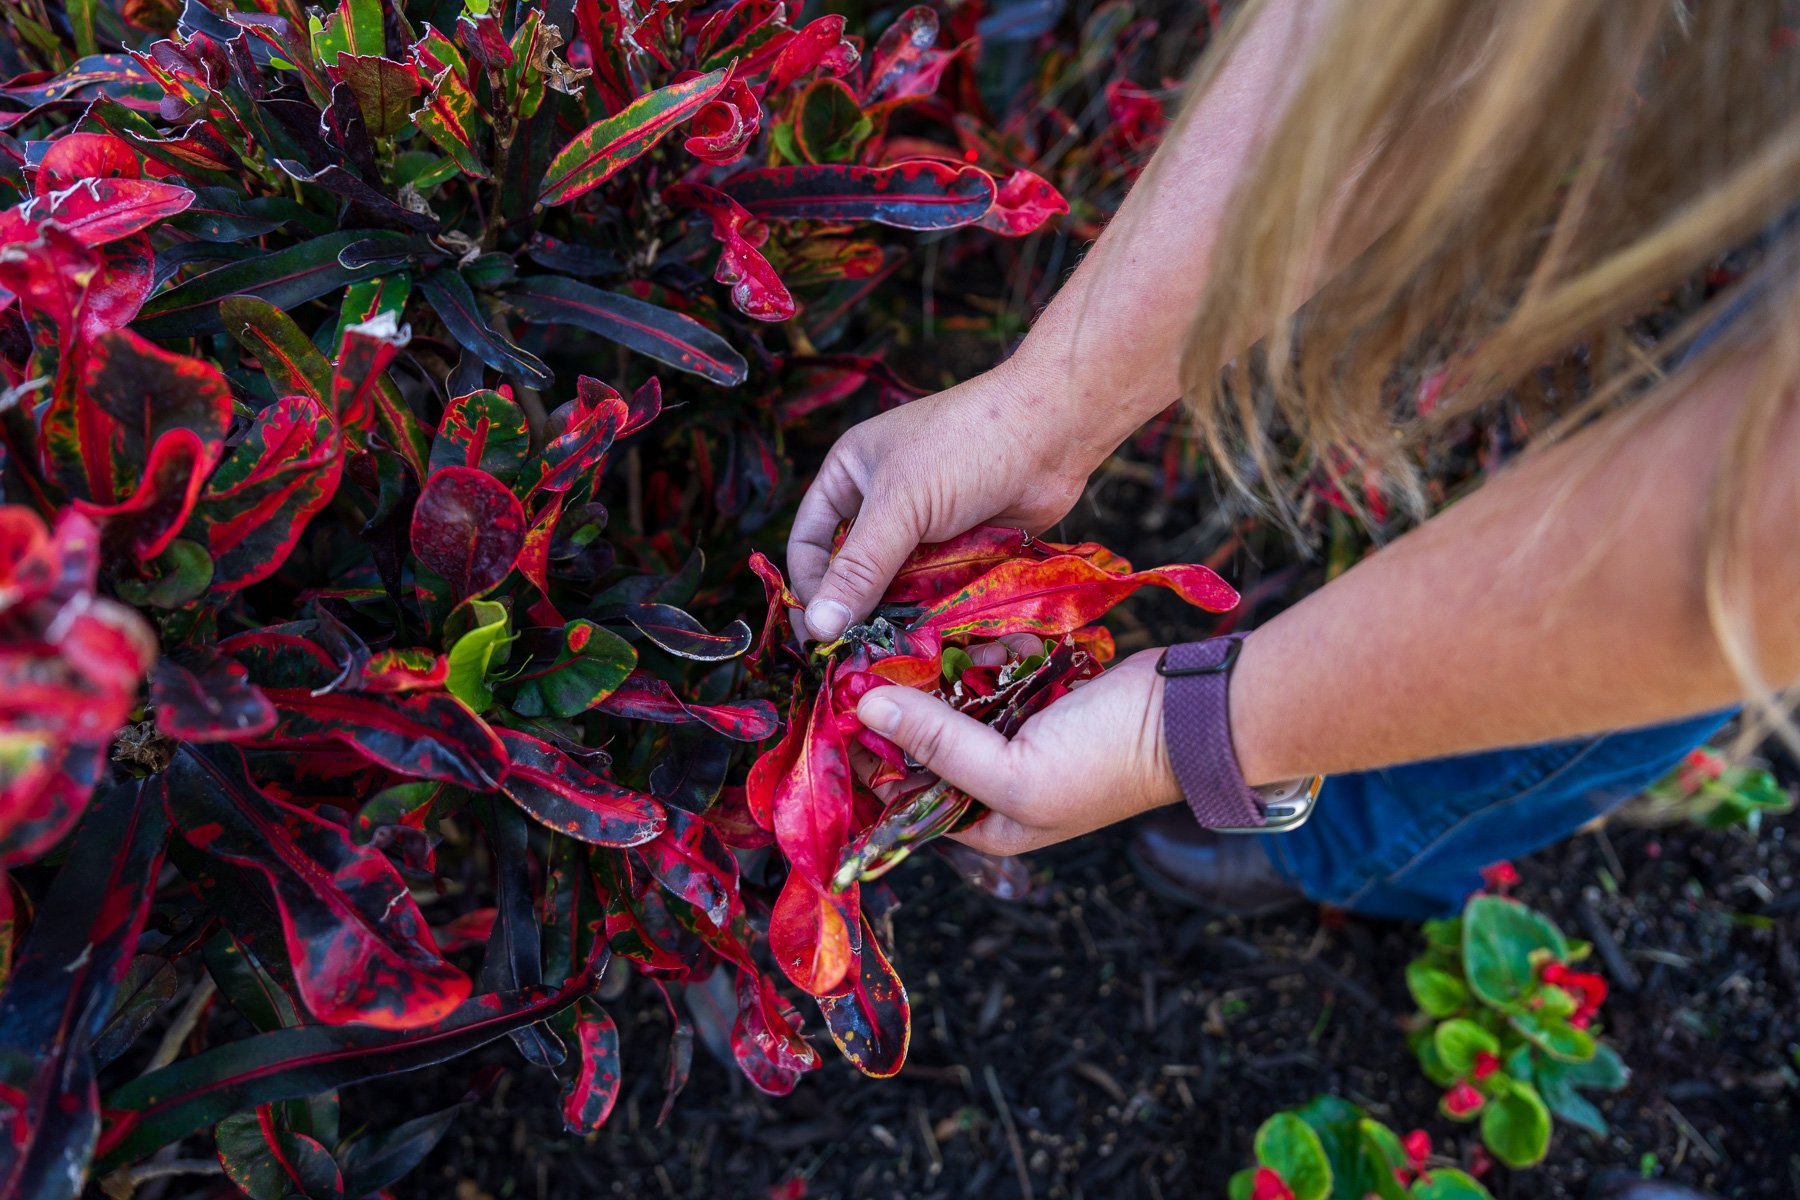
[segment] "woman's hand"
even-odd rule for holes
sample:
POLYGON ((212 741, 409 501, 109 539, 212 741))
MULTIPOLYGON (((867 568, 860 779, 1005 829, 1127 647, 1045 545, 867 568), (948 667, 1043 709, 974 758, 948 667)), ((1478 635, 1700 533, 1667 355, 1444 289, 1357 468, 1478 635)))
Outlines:
POLYGON ((833 447, 798 509, 788 546, 788 567, 797 594, 807 604, 806 623, 815 638, 830 639, 871 612, 906 557, 921 543, 945 540, 987 521, 1043 532, 1072 509, 1090 473, 1113 446, 1092 447, 1071 424, 1060 387, 1025 363, 1023 349, 1015 358, 961 385, 882 414, 851 429, 833 447), (854 521, 835 559, 831 544, 840 521, 854 521))
POLYGON ((1138 652, 1075 689, 1027 721, 1011 739, 922 692, 902 687, 882 687, 869 692, 859 703, 858 716, 866 726, 890 738, 927 769, 987 805, 992 813, 957 839, 979 850, 996 855, 1015 855, 1062 841, 1182 799, 1164 743, 1162 717, 1163 680, 1155 669, 1161 650, 1138 652))

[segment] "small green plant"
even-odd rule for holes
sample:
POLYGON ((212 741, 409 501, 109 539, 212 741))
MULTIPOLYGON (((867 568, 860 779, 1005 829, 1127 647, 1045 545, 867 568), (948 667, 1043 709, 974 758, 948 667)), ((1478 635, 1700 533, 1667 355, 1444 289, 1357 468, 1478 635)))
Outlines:
POLYGON ((1680 765, 1646 792, 1646 799, 1655 811, 1675 813, 1708 829, 1742 827, 1756 833, 1765 814, 1778 815, 1794 809, 1794 798, 1769 771, 1750 765, 1732 762, 1710 747, 1700 747, 1690 752, 1680 765))
POLYGON ((1428 1078, 1445 1088, 1439 1110, 1452 1121, 1479 1123, 1483 1142, 1496 1158, 1512 1167, 1530 1166, 1545 1158, 1554 1116, 1598 1135, 1608 1128, 1601 1112, 1580 1092, 1623 1088, 1629 1075, 1617 1052, 1597 1038, 1594 1023, 1608 986, 1601 976, 1572 969, 1591 948, 1564 936, 1550 919, 1512 898, 1478 893, 1458 918, 1425 923, 1426 951, 1408 965, 1405 980, 1421 1011, 1409 1022, 1409 1043, 1428 1078))
POLYGON ((1453 1167, 1433 1165, 1430 1135, 1418 1129, 1402 1137, 1355 1105, 1332 1096, 1319 1096, 1300 1108, 1277 1113, 1259 1127, 1254 1144, 1256 1165, 1235 1173, 1228 1185, 1229 1200, 1362 1200, 1370 1196, 1385 1200, 1491 1200, 1491 1195, 1473 1176, 1453 1167))

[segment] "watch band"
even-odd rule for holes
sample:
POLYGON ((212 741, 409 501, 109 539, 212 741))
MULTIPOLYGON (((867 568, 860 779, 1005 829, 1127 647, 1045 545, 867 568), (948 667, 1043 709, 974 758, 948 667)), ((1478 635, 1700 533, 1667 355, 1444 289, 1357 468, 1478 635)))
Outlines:
POLYGON ((1179 784, 1193 814, 1202 826, 1218 830, 1256 830, 1267 825, 1262 796, 1245 782, 1231 742, 1228 703, 1229 676, 1240 651, 1244 635, 1235 635, 1168 647, 1156 669, 1165 679, 1163 724, 1167 749, 1179 784))

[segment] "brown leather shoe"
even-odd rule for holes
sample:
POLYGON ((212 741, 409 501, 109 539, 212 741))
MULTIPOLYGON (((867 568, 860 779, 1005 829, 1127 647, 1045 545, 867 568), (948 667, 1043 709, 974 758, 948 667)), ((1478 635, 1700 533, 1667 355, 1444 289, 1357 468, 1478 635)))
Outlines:
POLYGON ((1143 883, 1156 894, 1175 902, 1218 912, 1249 917, 1265 915, 1308 902, 1306 897, 1277 874, 1258 837, 1215 833, 1199 826, 1188 812, 1176 806, 1150 814, 1137 823, 1127 854, 1143 883))

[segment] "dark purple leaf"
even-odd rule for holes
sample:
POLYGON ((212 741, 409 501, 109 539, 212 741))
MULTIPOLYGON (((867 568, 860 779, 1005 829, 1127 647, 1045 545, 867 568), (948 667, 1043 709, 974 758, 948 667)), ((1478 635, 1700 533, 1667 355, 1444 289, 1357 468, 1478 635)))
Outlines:
POLYGON ((992 207, 997 194, 994 179, 978 167, 952 165, 933 160, 912 160, 884 167, 849 166, 836 164, 757 168, 729 177, 720 188, 755 216, 768 220, 868 221, 913 230, 934 230, 954 228, 978 222, 992 207))
POLYGON ((467 283, 458 272, 450 268, 438 268, 418 280, 423 294, 458 344, 473 352, 489 367, 533 387, 541 387, 553 380, 553 374, 544 363, 512 342, 505 334, 492 328, 467 283))
POLYGON ((657 646, 679 656, 699 661, 720 662, 740 656, 748 650, 754 638, 752 631, 742 620, 735 620, 719 633, 710 632, 692 615, 671 605, 656 603, 641 603, 626 607, 624 617, 657 646))
POLYGON ((777 712, 769 701, 756 699, 725 705, 691 705, 679 699, 668 684, 638 668, 598 705, 598 711, 628 719, 680 725, 697 722, 731 739, 746 742, 760 742, 773 734, 779 723, 777 712))
POLYGON ((556 277, 532 277, 522 281, 507 297, 527 322, 556 326, 569 326, 598 334, 657 361, 699 375, 723 386, 737 386, 747 377, 748 367, 742 356, 716 332, 688 317, 623 294, 606 292, 571 279, 556 277))
POLYGON ((614 847, 636 846, 657 836, 667 826, 663 807, 651 796, 631 790, 586 770, 547 742, 516 730, 501 730, 500 735, 512 760, 504 792, 535 820, 553 830, 589 844, 614 847))
POLYGON ((151 675, 150 700, 159 730, 170 737, 193 742, 234 741, 266 733, 275 725, 276 711, 261 690, 249 682, 247 668, 228 657, 209 651, 197 651, 182 655, 166 655, 158 661, 151 675))
POLYGON ((70 1197, 95 1144, 101 1120, 91 1043, 100 1034, 146 918, 153 893, 145 882, 156 877, 167 837, 160 779, 152 778, 105 790, 90 803, 67 860, 52 886, 0 992, 0 1154, 0 1196, 70 1197))
POLYGON ((420 562, 448 581, 457 601, 484 593, 499 584, 513 568, 525 543, 526 519, 517 497, 501 482, 477 467, 451 466, 435 472, 428 481, 414 509, 411 524, 411 545, 420 562))

